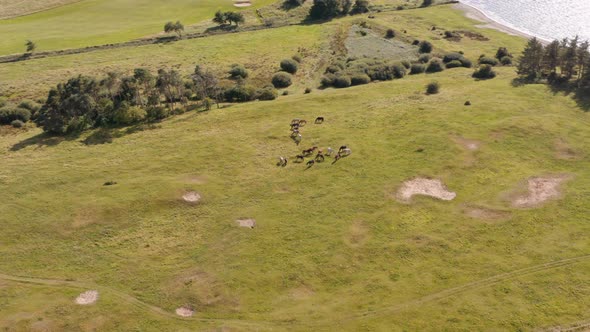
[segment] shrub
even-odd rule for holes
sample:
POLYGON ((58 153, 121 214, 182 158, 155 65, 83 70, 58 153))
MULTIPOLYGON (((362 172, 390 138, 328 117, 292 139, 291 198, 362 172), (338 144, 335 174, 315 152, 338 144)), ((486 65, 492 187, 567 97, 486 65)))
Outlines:
POLYGON ((512 58, 512 56, 509 51, 508 51, 506 47, 500 47, 497 51, 495 57, 496 59, 501 60, 502 58, 507 57, 512 58))
POLYGON ((460 60, 463 66, 463 67, 470 68, 472 67, 472 61, 466 58, 464 58, 460 60))
POLYGON ((431 73, 440 72, 444 70, 444 66, 442 62, 441 61, 437 59, 432 59, 434 60, 431 60, 426 68, 426 72, 429 73, 431 73))
POLYGON ((151 106, 153 107, 148 107, 146 110, 146 117, 148 121, 156 121, 161 120, 169 116, 169 111, 167 108, 160 106, 151 106))
POLYGON ((24 100, 20 102, 18 106, 19 108, 28 110, 33 114, 40 110, 40 105, 33 101, 29 100, 24 100))
POLYGON ((509 56, 505 56, 500 59, 500 63, 505 66, 509 66, 512 65, 512 58, 509 56))
POLYGON ((437 82, 432 82, 428 84, 426 88, 426 93, 430 95, 431 94, 435 94, 439 93, 440 88, 440 84, 437 82))
POLYGON ((419 57, 418 61, 425 64, 429 62, 431 58, 432 58, 430 54, 423 54, 419 57))
POLYGON ((447 68, 451 68, 462 67, 470 68, 472 66, 472 62, 466 58, 465 58, 463 54, 459 53, 448 53, 450 54, 446 54, 443 58, 443 62, 445 63, 447 68), (448 64, 452 62, 454 63, 450 66, 448 64), (461 63, 459 64, 461 65, 457 65, 457 62, 461 63))
POLYGON ((487 64, 483 64, 474 72, 472 76, 475 78, 482 79, 490 79, 495 78, 496 74, 493 70, 492 66, 487 64))
POLYGON ((419 45, 419 52, 422 53, 431 53, 433 49, 433 45, 430 42, 426 41, 422 41, 419 45))
POLYGON ((444 54, 443 61, 444 63, 448 63, 452 61, 460 61, 460 60, 465 57, 462 54, 458 53, 449 53, 445 55, 444 54))
POLYGON ((419 40, 415 40, 412 42, 412 46, 413 44, 415 46, 420 44, 420 41, 419 40))
POLYGON ((386 32, 385 38, 390 39, 395 37, 395 35, 396 35, 394 30, 392 29, 388 29, 386 32))
POLYGON ((31 112, 25 109, 6 106, 0 110, 0 124, 4 124, 6 125, 10 124, 15 120, 19 120, 23 122, 29 121, 31 117, 31 112))
POLYGON ((117 110, 114 116, 114 120, 117 124, 122 125, 129 125, 138 123, 145 120, 147 114, 145 110, 141 108, 136 106, 130 107, 122 107, 117 110))
POLYGON ((4 108, 2 107, 6 106, 7 102, 5 97, 1 97, 0 95, 0 108, 4 108))
POLYGON ((402 62, 401 60, 401 64, 407 69, 410 69, 411 67, 411 63, 409 61, 405 60, 403 60, 402 62))
POLYGON ((286 90, 284 91, 283 91, 282 95, 285 96, 287 96, 289 93, 290 92, 286 90))
POLYGON ((351 77, 351 85, 355 86, 356 85, 360 85, 367 84, 371 82, 371 78, 368 75, 364 74, 356 74, 351 77))
POLYGON ((11 122, 11 126, 15 128, 20 128, 24 127, 25 123, 23 121, 19 120, 15 120, 11 122))
POLYGON ((236 84, 236 85, 228 89, 224 92, 224 96, 227 101, 232 102, 244 102, 253 100, 255 97, 255 90, 252 86, 246 85, 236 84))
POLYGON ((303 62, 302 61, 302 57, 298 54, 297 54, 293 56, 292 55, 292 59, 299 63, 303 62))
POLYGON ((232 79, 243 78, 243 79, 248 77, 248 73, 246 69, 243 65, 235 64, 233 64, 230 69, 228 73, 232 79))
POLYGON ((337 65, 333 64, 331 65, 329 65, 326 70, 326 73, 331 73, 333 74, 338 72, 343 69, 343 68, 337 65))
POLYGON ((321 80, 321 85, 324 87, 329 87, 333 85, 335 77, 335 75, 331 73, 328 73, 324 75, 321 80))
POLYGON ((292 59, 285 59, 280 62, 280 66, 282 70, 289 73, 294 74, 297 72, 298 68, 298 62, 292 59))
POLYGON ((311 93, 312 89, 308 87, 308 88, 305 89, 304 93, 307 94, 311 93))
POLYGON ((256 95, 255 99, 261 100, 262 101, 269 100, 273 100, 277 98, 278 96, 278 91, 271 86, 268 86, 263 88, 256 91, 256 95))
POLYGON ((272 78, 272 83, 275 88, 285 88, 291 85, 292 84, 292 80, 291 75, 285 72, 277 72, 272 78))
POLYGON ((485 65, 495 66, 498 64, 498 60, 497 60, 494 58, 483 56, 485 57, 480 57, 479 62, 480 65, 487 64, 485 65))
POLYGON ((450 38, 461 38, 461 35, 455 32, 451 31, 445 31, 444 34, 445 38, 449 39, 450 38))
POLYGON ((452 60, 446 64, 446 68, 454 68, 463 67, 463 64, 458 60, 452 60))
POLYGON ((336 76, 333 83, 333 86, 337 88, 345 88, 351 86, 351 79, 349 76, 345 75, 339 75, 341 76, 336 76))
POLYGON ((394 77, 395 78, 402 78, 404 77, 406 73, 406 69, 403 65, 397 64, 392 66, 394 77))
POLYGON ((424 64, 413 64, 411 67, 410 73, 411 75, 416 74, 424 73, 426 68, 424 64))

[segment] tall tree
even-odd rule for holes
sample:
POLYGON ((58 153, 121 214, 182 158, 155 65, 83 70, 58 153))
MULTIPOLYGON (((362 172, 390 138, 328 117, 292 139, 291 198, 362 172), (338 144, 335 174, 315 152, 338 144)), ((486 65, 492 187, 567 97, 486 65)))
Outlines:
POLYGON ((310 18, 315 19, 327 19, 335 17, 339 15, 341 11, 341 0, 314 0, 312 7, 310 9, 309 14, 310 18))
POLYGON ((556 73, 557 68, 560 64, 560 52, 561 46, 559 41, 556 40, 551 43, 545 47, 543 54, 542 64, 543 68, 551 72, 552 73, 556 73))
POLYGON ((227 18, 226 13, 222 12, 219 9, 215 14, 213 19, 212 20, 213 22, 218 24, 219 25, 225 25, 227 22, 227 18))
POLYGON ((577 52, 578 80, 580 80, 583 74, 586 69, 586 66, 590 58, 589 47, 590 46, 588 41, 585 41, 579 45, 577 52))
POLYGON ((174 23, 170 21, 171 22, 167 22, 164 27, 164 31, 167 33, 174 32, 179 36, 180 39, 182 37, 182 33, 184 30, 184 25, 179 21, 178 21, 174 23))
POLYGON ((229 12, 225 13, 227 20, 231 25, 232 22, 235 23, 237 27, 240 24, 245 22, 245 19, 242 13, 236 12, 229 12))
POLYGON ((533 37, 533 38, 529 40, 519 60, 517 71, 519 75, 534 76, 539 75, 541 68, 541 62, 543 55, 544 48, 537 38, 533 37))
POLYGON ((578 43, 579 39, 577 35, 574 39, 570 40, 562 55, 561 66, 562 72, 567 79, 569 79, 574 75, 576 66, 578 64, 577 51, 578 43))

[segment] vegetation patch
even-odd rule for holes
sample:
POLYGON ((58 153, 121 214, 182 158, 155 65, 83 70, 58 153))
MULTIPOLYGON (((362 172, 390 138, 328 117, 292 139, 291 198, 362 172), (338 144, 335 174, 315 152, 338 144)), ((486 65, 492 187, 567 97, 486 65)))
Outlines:
POLYGON ((355 58, 360 58, 365 57, 386 59, 395 61, 410 60, 415 60, 418 56, 418 47, 404 42, 398 39, 392 38, 384 38, 378 35, 370 29, 362 27, 358 25, 352 25, 345 41, 345 46, 349 57, 355 58))

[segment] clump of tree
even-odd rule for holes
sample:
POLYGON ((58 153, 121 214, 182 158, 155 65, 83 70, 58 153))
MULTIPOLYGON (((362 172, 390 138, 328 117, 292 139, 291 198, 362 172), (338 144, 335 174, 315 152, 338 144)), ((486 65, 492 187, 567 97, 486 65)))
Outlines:
POLYGON ((214 16, 212 20, 213 22, 218 24, 219 25, 225 25, 227 24, 232 25, 232 23, 235 23, 236 27, 245 22, 245 19, 242 13, 238 12, 230 11, 225 12, 217 11, 214 16))
POLYGON ((172 22, 170 21, 165 24, 164 28, 164 32, 167 33, 176 33, 180 39, 182 37, 182 33, 184 30, 184 26, 180 21, 172 22))
POLYGON ((443 61, 447 69, 448 68, 453 68, 460 67, 471 68, 473 63, 462 54, 453 52, 455 53, 450 53, 446 54, 443 58, 443 61))
POLYGON ((340 16, 351 14, 351 15, 365 13, 369 12, 369 8, 370 4, 368 0, 355 0, 354 4, 352 0, 314 0, 312 7, 310 9, 308 17, 313 20, 325 20, 340 16))
POLYGON ((518 74, 534 80, 542 79, 546 79, 551 83, 563 83, 573 81, 579 87, 583 87, 590 88, 590 60, 589 45, 588 41, 581 42, 577 36, 571 39, 567 38, 561 41, 555 41, 545 46, 537 39, 533 38, 529 40, 522 54, 519 58, 517 69, 518 74))
POLYGON ((367 0, 355 0, 355 2, 351 9, 350 14, 354 15, 357 14, 361 14, 369 12, 369 1, 367 0))

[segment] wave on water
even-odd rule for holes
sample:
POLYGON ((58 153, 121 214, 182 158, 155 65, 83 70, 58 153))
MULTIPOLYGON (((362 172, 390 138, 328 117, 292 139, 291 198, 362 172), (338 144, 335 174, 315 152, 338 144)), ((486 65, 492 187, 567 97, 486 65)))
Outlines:
POLYGON ((464 4, 469 5, 478 9, 491 19, 499 23, 527 34, 549 41, 579 35, 581 40, 590 40, 590 4, 590 0, 472 0, 460 0, 464 4))

